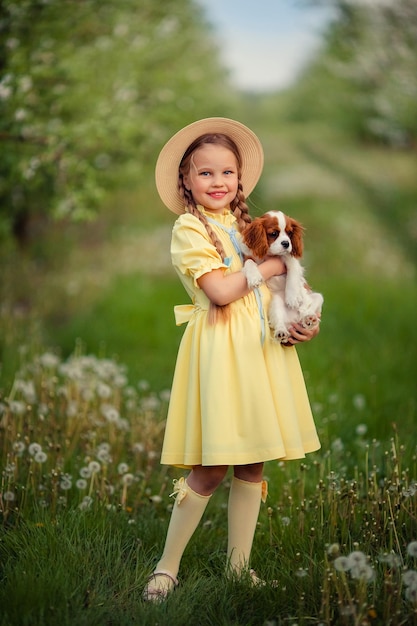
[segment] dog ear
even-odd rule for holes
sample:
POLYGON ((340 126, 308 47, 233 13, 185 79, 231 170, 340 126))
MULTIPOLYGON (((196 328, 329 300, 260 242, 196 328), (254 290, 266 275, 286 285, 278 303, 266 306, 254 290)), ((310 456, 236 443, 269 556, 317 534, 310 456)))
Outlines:
POLYGON ((269 249, 265 229, 262 218, 255 218, 245 229, 243 233, 243 241, 254 254, 257 257, 261 259, 266 255, 269 249))
POLYGON ((291 231, 292 251, 292 255, 297 258, 301 258, 303 253, 303 240, 304 228, 301 223, 291 218, 291 231))

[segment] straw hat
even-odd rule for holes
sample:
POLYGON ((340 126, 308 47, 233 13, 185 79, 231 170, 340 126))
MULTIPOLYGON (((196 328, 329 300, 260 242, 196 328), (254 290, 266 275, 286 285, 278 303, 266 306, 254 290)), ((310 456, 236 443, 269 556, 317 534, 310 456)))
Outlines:
POLYGON ((192 142, 202 135, 209 133, 220 133, 229 136, 238 147, 242 161, 241 183, 246 197, 251 193, 258 181, 262 171, 264 158, 261 143, 255 134, 248 128, 239 122, 226 118, 214 117, 200 120, 188 125, 176 133, 165 145, 160 152, 156 165, 155 177, 157 190, 164 204, 173 212, 179 214, 185 213, 184 203, 178 189, 178 174, 179 166, 185 152, 192 142))

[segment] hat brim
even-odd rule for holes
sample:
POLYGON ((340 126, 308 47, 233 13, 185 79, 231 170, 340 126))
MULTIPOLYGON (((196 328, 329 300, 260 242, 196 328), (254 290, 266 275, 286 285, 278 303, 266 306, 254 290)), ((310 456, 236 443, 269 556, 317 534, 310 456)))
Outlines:
POLYGON ((192 142, 202 135, 209 133, 218 133, 227 135, 234 141, 238 148, 242 159, 241 181, 244 195, 248 197, 255 187, 260 177, 263 167, 264 155, 262 146, 257 136, 248 128, 239 122, 226 118, 215 117, 199 120, 185 127, 179 131, 165 144, 160 153, 156 163, 155 176, 156 186, 162 202, 172 211, 177 214, 182 214, 186 210, 178 189, 178 176, 179 166, 185 152, 192 142))

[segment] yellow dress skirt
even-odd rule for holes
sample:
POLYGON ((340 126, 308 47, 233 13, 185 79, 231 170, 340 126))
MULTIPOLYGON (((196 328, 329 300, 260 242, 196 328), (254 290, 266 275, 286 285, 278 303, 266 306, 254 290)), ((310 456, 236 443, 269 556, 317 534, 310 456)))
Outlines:
POLYGON ((181 467, 248 464, 277 459, 287 460, 301 458, 320 447, 300 364, 294 347, 285 347, 272 340, 267 318, 270 293, 265 285, 231 304, 230 320, 210 325, 207 321, 209 302, 203 291, 198 287, 197 279, 208 271, 221 268, 226 272, 238 271, 243 266, 232 240, 240 235, 234 231, 235 219, 228 210, 221 215, 210 215, 212 226, 221 240, 228 256, 223 262, 208 236, 205 228, 197 218, 188 214, 180 215, 173 228, 171 250, 173 264, 193 304, 176 307, 177 324, 188 322, 180 344, 173 381, 161 459, 161 463, 181 467))

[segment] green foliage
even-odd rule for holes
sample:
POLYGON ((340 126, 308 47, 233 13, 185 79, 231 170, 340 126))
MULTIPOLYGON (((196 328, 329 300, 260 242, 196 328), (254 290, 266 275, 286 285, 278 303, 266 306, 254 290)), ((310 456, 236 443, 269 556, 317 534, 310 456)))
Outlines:
POLYGON ((414 0, 394 0, 386 2, 362 2, 339 0, 333 0, 329 3, 334 7, 335 12, 333 20, 327 30, 321 54, 313 59, 293 95, 290 116, 297 120, 317 118, 345 129, 363 139, 375 139, 391 145, 411 148, 415 145, 417 134, 417 61, 415 50, 417 35, 417 7, 414 0))
POLYGON ((198 9, 191 0, 160 1, 148 0, 82 0, 21 1, 2 0, 0 7, 0 26, 2 38, 0 77, 0 233, 3 237, 12 232, 22 240, 27 234, 28 222, 35 217, 53 215, 57 218, 91 219, 103 200, 103 192, 114 184, 143 178, 148 173, 147 164, 170 130, 219 106, 217 94, 222 93, 222 106, 227 106, 216 51, 198 9))

